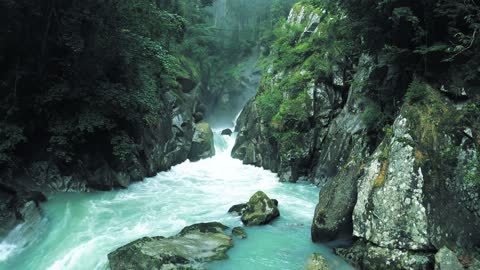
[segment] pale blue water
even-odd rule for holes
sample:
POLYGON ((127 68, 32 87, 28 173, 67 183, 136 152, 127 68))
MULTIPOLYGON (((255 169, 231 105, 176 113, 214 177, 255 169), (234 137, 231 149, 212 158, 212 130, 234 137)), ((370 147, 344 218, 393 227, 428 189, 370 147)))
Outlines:
POLYGON ((217 155, 213 158, 194 163, 186 162, 145 181, 131 185, 127 190, 109 192, 57 194, 50 195, 48 202, 42 205, 44 216, 31 226, 20 226, 0 243, 0 269, 27 270, 47 269, 76 270, 108 269, 107 254, 119 247, 144 236, 170 236, 179 232, 183 227, 197 222, 219 221, 231 227, 242 225, 239 218, 230 216, 227 211, 231 205, 247 201, 254 192, 261 190, 279 201, 281 217, 270 225, 258 227, 247 228, 248 238, 244 240, 235 240, 235 247, 229 251, 230 259, 209 264, 206 268, 216 270, 235 270, 302 269, 306 258, 313 252, 324 253, 333 269, 352 269, 337 257, 333 256, 329 248, 310 242, 310 227, 313 213, 318 197, 318 188, 309 184, 280 184, 275 174, 262 169, 243 165, 241 161, 230 158, 229 153, 233 143, 233 138, 216 135, 217 155))

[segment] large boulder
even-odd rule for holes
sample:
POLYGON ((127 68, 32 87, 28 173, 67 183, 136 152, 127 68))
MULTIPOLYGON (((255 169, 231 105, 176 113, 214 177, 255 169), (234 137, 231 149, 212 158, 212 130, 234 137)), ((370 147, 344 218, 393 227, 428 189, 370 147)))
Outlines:
POLYGON ((134 270, 187 269, 202 269, 199 263, 217 260, 222 260, 228 258, 226 253, 233 245, 233 241, 231 237, 223 232, 229 227, 217 222, 210 223, 201 223, 186 227, 180 233, 175 236, 167 238, 163 237, 145 237, 130 243, 116 250, 108 255, 110 270, 134 270))
POLYGON ((242 215, 241 219, 243 223, 247 226, 264 225, 269 223, 276 218, 280 216, 280 213, 278 209, 278 202, 269 198, 264 192, 259 191, 254 194, 246 204, 246 208, 244 204, 237 205, 231 208, 232 211, 228 212, 239 213, 242 215))
POLYGON ((215 154, 214 139, 213 132, 208 123, 204 122, 198 122, 195 126, 191 149, 188 158, 192 161, 196 161, 214 156, 215 154))
POLYGON ((234 133, 233 132, 231 129, 224 129, 223 131, 222 129, 221 135, 225 135, 230 136, 234 133))

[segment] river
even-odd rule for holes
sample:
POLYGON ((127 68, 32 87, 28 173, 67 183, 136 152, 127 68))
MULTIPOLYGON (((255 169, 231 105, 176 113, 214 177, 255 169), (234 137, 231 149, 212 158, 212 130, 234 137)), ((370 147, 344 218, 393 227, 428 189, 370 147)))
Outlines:
POLYGON ((42 205, 43 215, 33 223, 20 225, 0 242, 0 270, 79 270, 108 269, 107 254, 119 247, 144 236, 170 236, 179 232, 183 227, 200 222, 219 221, 231 227, 242 225, 239 218, 230 216, 227 211, 232 205, 248 201, 249 197, 259 190, 278 200, 281 217, 270 225, 247 228, 248 238, 244 240, 235 240, 235 247, 228 252, 230 259, 209 264, 205 267, 214 270, 236 270, 301 269, 308 255, 315 252, 323 253, 334 270, 342 270, 353 269, 332 253, 328 247, 312 243, 310 239, 310 226, 319 190, 316 186, 306 183, 289 184, 280 182, 275 174, 263 169, 245 165, 239 160, 232 159, 229 154, 234 143, 234 137, 222 136, 216 130, 215 137, 216 155, 212 158, 193 163, 188 161, 156 176, 131 185, 128 189, 108 192, 76 193, 57 193, 48 195, 48 202, 42 205))

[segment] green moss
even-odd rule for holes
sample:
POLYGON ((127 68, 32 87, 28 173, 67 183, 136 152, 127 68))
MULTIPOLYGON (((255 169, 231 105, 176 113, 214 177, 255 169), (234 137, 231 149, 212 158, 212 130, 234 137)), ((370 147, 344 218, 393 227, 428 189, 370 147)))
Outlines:
POLYGON ((387 175, 388 167, 388 161, 386 160, 384 160, 381 165, 381 168, 379 174, 375 179, 373 185, 376 188, 381 187, 384 183, 386 179, 387 175))

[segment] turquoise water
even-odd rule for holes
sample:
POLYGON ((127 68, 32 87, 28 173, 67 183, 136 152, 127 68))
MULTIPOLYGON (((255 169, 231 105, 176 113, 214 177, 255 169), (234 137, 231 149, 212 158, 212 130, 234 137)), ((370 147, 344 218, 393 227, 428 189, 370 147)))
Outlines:
POLYGON ((219 221, 231 227, 242 225, 239 218, 228 215, 227 210, 234 204, 247 201, 254 192, 261 190, 279 201, 281 217, 270 225, 258 227, 247 228, 248 238, 244 240, 235 240, 235 247, 229 251, 230 259, 206 265, 208 269, 238 270, 263 269, 301 269, 307 257, 314 252, 324 253, 334 269, 352 269, 337 257, 333 256, 330 250, 324 246, 310 243, 310 226, 315 204, 318 199, 318 188, 309 184, 280 184, 275 174, 262 169, 243 165, 241 161, 230 158, 229 153, 233 143, 233 138, 216 135, 217 156, 194 163, 186 162, 145 181, 131 185, 127 190, 108 192, 82 193, 67 193, 50 194, 48 202, 42 205, 44 215, 30 225, 21 225, 0 242, 0 269, 31 270, 44 269, 75 270, 108 269, 107 254, 119 247, 143 236, 170 236, 179 232, 183 227, 197 222, 219 221))

